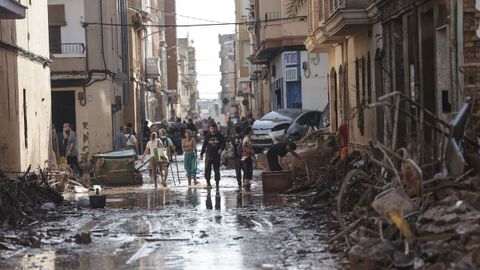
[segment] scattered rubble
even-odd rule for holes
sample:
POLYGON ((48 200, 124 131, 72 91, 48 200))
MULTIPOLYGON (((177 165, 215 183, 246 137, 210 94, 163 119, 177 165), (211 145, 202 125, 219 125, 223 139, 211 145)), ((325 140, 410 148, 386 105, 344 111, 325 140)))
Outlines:
POLYGON ((6 176, 4 173, 0 172, 0 227, 6 228, 7 227, 17 226, 33 222, 45 211, 51 211, 56 209, 56 204, 61 204, 63 200, 62 192, 88 192, 87 188, 90 184, 89 177, 78 178, 67 165, 52 165, 46 161, 46 169, 39 169, 33 173, 30 165, 27 171, 15 179, 6 176))
POLYGON ((442 141, 449 142, 450 147, 441 146, 444 150, 437 160, 426 160, 418 164, 409 152, 415 150, 399 149, 379 143, 371 143, 366 151, 350 153, 346 160, 340 160, 336 151, 328 145, 315 142, 320 137, 316 133, 308 139, 300 141, 297 145, 297 152, 309 165, 302 167, 301 163, 288 156, 282 162, 284 169, 293 168, 295 173, 295 185, 285 193, 292 194, 302 193, 306 208, 321 208, 331 213, 337 223, 336 234, 331 236, 328 242, 332 251, 342 251, 348 254, 351 269, 480 269, 480 172, 476 170, 475 158, 464 158, 469 155, 479 157, 479 146, 474 144, 474 140, 463 137, 464 119, 468 113, 464 112, 458 116, 446 130, 452 130, 451 136, 447 131, 442 141), (463 145, 469 145, 468 152, 464 150, 463 145))

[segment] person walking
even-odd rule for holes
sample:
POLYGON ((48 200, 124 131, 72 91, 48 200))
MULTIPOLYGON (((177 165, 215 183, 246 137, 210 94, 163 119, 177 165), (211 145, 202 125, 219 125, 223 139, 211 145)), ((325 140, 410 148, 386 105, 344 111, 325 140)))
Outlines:
POLYGON ((166 186, 166 182, 168 177, 169 169, 169 167, 171 163, 174 152, 175 153, 176 149, 170 137, 167 136, 167 133, 165 129, 160 129, 159 132, 159 137, 162 142, 162 143, 167 150, 167 155, 170 162, 162 164, 161 171, 162 169, 162 185, 166 186))
POLYGON ((197 168, 196 163, 196 140, 192 135, 192 131, 188 129, 185 132, 185 137, 182 141, 182 148, 184 155, 184 165, 189 186, 191 185, 192 177, 195 185, 197 184, 196 173, 197 168))
POLYGON ((125 134, 125 126, 123 125, 119 127, 119 132, 115 134, 114 140, 114 144, 113 148, 114 150, 118 150, 122 149, 127 148, 127 144, 125 134))
POLYGON ((137 154, 139 153, 138 144, 137 138, 136 137, 133 133, 133 132, 132 128, 127 126, 126 128, 126 132, 125 136, 127 147, 133 148, 137 154))
POLYGON ((251 127, 247 127, 244 132, 245 132, 244 137, 242 143, 242 158, 241 158, 243 169, 244 174, 243 181, 243 186, 247 191, 250 190, 250 183, 253 177, 253 162, 255 158, 255 154, 253 148, 252 142, 250 138, 253 133, 251 127))
POLYGON ((302 160, 295 151, 296 149, 296 144, 291 142, 287 143, 278 143, 273 145, 267 152, 267 159, 270 169, 270 171, 282 171, 283 169, 280 165, 278 161, 279 156, 280 157, 284 157, 289 151, 292 155, 300 160, 302 160))
POLYGON ((220 160, 221 155, 225 148, 225 140, 223 136, 218 131, 218 126, 214 123, 212 123, 209 128, 210 134, 206 135, 203 144, 200 157, 200 160, 203 160, 204 153, 206 153, 205 164, 205 178, 207 183, 207 187, 211 187, 211 171, 213 167, 215 173, 215 177, 216 187, 219 188, 220 174, 220 160))
POLYGON ((80 169, 80 167, 78 163, 78 143, 76 134, 71 128, 70 124, 68 123, 64 123, 63 128, 65 151, 67 162, 67 163, 75 174, 81 174, 80 169))
POLYGON ((237 182, 238 186, 238 190, 236 191, 241 191, 242 187, 242 154, 243 150, 242 143, 243 140, 242 131, 241 127, 237 126, 235 129, 235 136, 231 142, 233 146, 234 151, 234 164, 237 182), (241 151, 238 151, 240 147, 241 151))
MULTIPOLYGON (((153 180, 155 188, 157 188, 157 166, 162 166, 160 165, 162 164, 157 162, 154 154, 156 150, 158 154, 159 149, 164 148, 163 144, 160 139, 157 138, 157 134, 153 131, 150 136, 150 140, 147 143, 145 150, 141 159, 141 163, 143 163, 144 159, 147 154, 150 154, 150 163, 151 175, 153 178, 153 180)), ((160 171, 161 177, 162 175, 162 171, 160 171)))

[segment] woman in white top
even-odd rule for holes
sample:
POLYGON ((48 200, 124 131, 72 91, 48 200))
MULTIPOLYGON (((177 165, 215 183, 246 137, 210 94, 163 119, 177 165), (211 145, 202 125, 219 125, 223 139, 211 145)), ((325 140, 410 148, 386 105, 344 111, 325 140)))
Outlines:
MULTIPOLYGON (((154 180, 154 185, 156 189, 157 187, 157 163, 154 156, 155 150, 156 149, 160 147, 163 147, 161 140, 157 139, 157 135, 156 132, 152 132, 150 138, 150 139, 147 144, 143 155, 141 161, 143 163, 144 158, 146 154, 150 153, 150 166, 152 175, 154 180)), ((162 174, 161 170, 159 174, 162 174)))

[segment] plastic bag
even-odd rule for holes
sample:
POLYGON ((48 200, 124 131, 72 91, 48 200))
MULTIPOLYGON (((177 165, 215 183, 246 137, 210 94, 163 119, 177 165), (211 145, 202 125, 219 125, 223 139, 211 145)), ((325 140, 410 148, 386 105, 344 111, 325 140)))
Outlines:
POLYGON ((170 162, 168 156, 168 152, 167 150, 160 141, 161 140, 157 140, 157 148, 154 149, 154 157, 156 162, 159 163, 163 163, 165 164, 170 162))

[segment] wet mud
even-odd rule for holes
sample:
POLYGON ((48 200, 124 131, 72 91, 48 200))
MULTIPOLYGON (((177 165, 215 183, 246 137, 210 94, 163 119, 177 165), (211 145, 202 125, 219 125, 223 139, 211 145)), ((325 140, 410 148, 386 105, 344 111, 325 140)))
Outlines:
MULTIPOLYGON (((308 212, 299 208, 302 198, 263 194, 260 180, 254 181, 251 192, 236 192, 236 182, 233 170, 223 170, 220 188, 207 189, 203 178, 199 178, 200 184, 194 187, 187 187, 186 179, 181 176, 181 183, 176 185, 170 180, 168 188, 155 189, 145 171, 143 186, 107 189, 102 192, 107 196, 106 209, 75 208, 64 210, 62 217, 43 221, 27 227, 31 234, 37 236, 39 240, 37 247, 16 245, 0 252, 0 269, 7 269, 337 269, 342 268, 338 256, 329 252, 326 242, 329 231, 326 222, 328 214, 308 212), (76 241, 81 233, 90 235, 91 242, 76 241)), ((3 232, 18 237, 19 231, 3 232)), ((180 175, 184 175, 182 163, 179 163, 180 175)), ((74 201, 79 195, 68 198, 74 201)))

